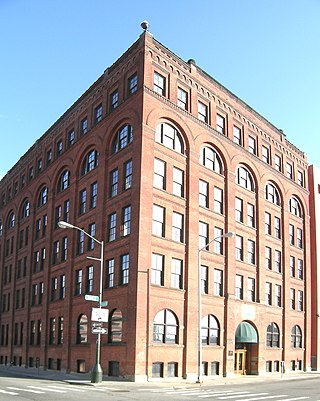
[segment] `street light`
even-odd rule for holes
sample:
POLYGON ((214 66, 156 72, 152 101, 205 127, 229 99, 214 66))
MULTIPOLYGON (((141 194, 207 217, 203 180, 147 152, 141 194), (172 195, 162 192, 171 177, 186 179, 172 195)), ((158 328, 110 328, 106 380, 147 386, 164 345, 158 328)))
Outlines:
MULTIPOLYGON (((69 223, 61 220, 58 224, 59 228, 69 228, 78 230, 90 238, 101 246, 101 251, 100 258, 98 258, 87 256, 88 259, 96 260, 100 261, 100 272, 99 293, 99 307, 101 310, 102 304, 101 306, 102 298, 102 290, 103 268, 103 262, 104 242, 98 240, 82 229, 69 223)), ((102 378, 103 372, 100 364, 101 344, 101 334, 99 331, 97 335, 96 348, 96 360, 91 372, 91 383, 98 383, 102 382, 102 378)))
POLYGON ((214 241, 221 238, 230 238, 236 235, 232 232, 228 232, 218 236, 214 238, 210 241, 204 246, 198 249, 198 378, 197 382, 200 383, 202 382, 202 332, 201 334, 202 328, 202 293, 201 278, 202 280, 201 273, 201 252, 204 250, 214 241))

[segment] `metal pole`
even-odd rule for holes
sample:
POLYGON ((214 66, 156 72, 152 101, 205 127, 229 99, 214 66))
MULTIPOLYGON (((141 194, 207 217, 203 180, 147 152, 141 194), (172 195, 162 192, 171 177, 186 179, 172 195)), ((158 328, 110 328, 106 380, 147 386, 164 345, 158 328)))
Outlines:
MULTIPOLYGON (((91 376, 91 383, 98 383, 102 382, 102 378, 103 372, 100 364, 101 346, 101 333, 97 333, 96 348, 96 360, 95 364, 92 369, 91 376)), ((99 292, 99 307, 101 310, 102 294, 102 290, 103 284, 102 286, 103 272, 104 244, 103 240, 100 243, 101 247, 100 268, 99 292)))
POLYGON ((202 342, 201 331, 202 309, 202 298, 201 267, 201 249, 199 249, 198 252, 198 378, 197 383, 201 383, 202 381, 202 342))

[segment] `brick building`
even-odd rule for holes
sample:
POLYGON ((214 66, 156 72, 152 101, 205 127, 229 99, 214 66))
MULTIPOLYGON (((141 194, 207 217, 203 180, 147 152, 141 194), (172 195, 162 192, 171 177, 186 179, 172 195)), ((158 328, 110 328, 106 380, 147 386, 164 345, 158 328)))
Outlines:
POLYGON ((79 230, 61 230, 57 223, 62 220, 81 228, 104 243, 103 299, 108 301, 109 314, 108 335, 102 335, 101 362, 104 374, 138 380, 162 377, 196 378, 198 374, 198 263, 201 255, 201 297, 202 375, 267 374, 279 371, 283 360, 287 370, 307 370, 311 367, 310 328, 310 240, 307 160, 305 154, 290 143, 282 132, 201 69, 193 60, 183 61, 146 31, 53 125, 14 166, 0 182, 0 241, 1 267, 0 364, 12 361, 18 365, 83 372, 91 369, 95 360, 96 335, 91 332, 91 309, 95 304, 84 299, 85 294, 98 295, 99 263, 86 257, 99 257, 99 246, 79 230), (235 232, 233 239, 220 237, 226 232, 235 232))

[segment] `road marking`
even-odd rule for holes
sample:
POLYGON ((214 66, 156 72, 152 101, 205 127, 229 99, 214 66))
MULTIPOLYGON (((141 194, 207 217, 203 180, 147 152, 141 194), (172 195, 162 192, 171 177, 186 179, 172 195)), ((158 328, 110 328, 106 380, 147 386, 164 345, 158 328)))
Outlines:
POLYGON ((81 392, 85 392, 86 390, 79 389, 71 387, 63 386, 47 386, 54 389, 59 389, 67 391, 81 392))
MULTIPOLYGON (((241 392, 237 393, 235 393, 231 396, 217 397, 222 400, 225 399, 233 398, 234 395, 237 395, 237 399, 238 398, 249 396, 248 395, 249 392, 243 392, 243 395, 239 395, 237 394, 241 394, 241 392)), ((250 396, 256 396, 267 395, 270 393, 250 393, 250 396)))
MULTIPOLYGON (((227 391, 209 391, 211 390, 207 391, 207 394, 203 395, 201 395, 197 398, 208 398, 214 396, 216 397, 221 396, 227 396, 225 395, 231 396, 228 398, 232 398, 235 395, 240 393, 236 392, 238 393, 234 393, 234 392, 229 390, 227 391)), ((245 395, 243 396, 247 396, 249 392, 245 392, 245 395)))
POLYGON ((308 399, 311 397, 297 397, 295 398, 285 399, 281 401, 294 401, 306 399, 308 399))
MULTIPOLYGON (((262 400, 274 398, 281 397, 286 397, 289 395, 275 395, 271 396, 263 397, 253 398, 249 398, 241 401, 251 401, 262 400)), ((283 401, 285 401, 284 399, 283 401)))
POLYGON ((28 388, 32 388, 37 390, 44 391, 42 390, 48 391, 60 393, 65 393, 68 392, 63 390, 51 389, 46 387, 45 390, 43 387, 31 386, 27 386, 28 388))
POLYGON ((0 388, 0 393, 12 395, 19 395, 19 393, 12 392, 4 390, 1 390, 0 388))
POLYGON ((11 390, 22 391, 29 392, 37 394, 42 394, 46 393, 44 391, 36 390, 22 388, 12 387, 6 387, 11 390))

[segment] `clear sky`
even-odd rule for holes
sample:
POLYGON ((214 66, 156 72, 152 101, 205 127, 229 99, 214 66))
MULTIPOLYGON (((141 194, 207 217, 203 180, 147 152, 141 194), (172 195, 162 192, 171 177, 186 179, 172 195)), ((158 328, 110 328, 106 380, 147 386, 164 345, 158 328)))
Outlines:
POLYGON ((309 164, 315 164, 320 167, 320 130, 318 126, 320 110, 320 0, 136 0, 0 0, 0 177, 4 175, 32 145, 66 110, 142 33, 140 24, 144 19, 150 22, 150 31, 155 38, 185 61, 192 57, 200 67, 248 104, 286 134, 288 140, 308 155, 309 164))

